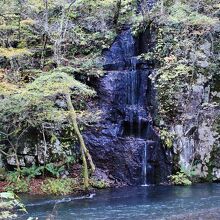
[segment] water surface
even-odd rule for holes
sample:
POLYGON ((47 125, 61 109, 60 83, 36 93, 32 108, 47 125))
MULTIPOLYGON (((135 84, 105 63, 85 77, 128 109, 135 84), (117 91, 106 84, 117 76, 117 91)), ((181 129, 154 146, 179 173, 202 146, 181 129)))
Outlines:
POLYGON ((157 219, 164 219, 171 216, 188 213, 194 213, 214 208, 220 208, 220 184, 198 184, 200 185, 188 186, 167 186, 129 187, 114 189, 110 189, 97 191, 95 195, 89 195, 85 197, 79 197, 75 198, 70 196, 66 197, 43 197, 25 197, 23 198, 30 216, 39 217, 40 220, 45 219, 50 215, 54 215, 56 220, 100 220, 127 219, 138 220, 144 219, 148 220, 157 219))

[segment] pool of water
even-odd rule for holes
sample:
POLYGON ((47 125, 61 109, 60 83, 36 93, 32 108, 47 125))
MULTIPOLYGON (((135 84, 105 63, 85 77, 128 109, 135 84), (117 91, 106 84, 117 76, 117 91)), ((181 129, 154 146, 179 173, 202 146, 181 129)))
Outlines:
POLYGON ((83 197, 42 197, 23 197, 22 199, 26 205, 30 216, 39 218, 40 220, 55 216, 53 219, 62 220, 103 220, 125 219, 138 220, 144 219, 149 220, 154 219, 163 219, 167 217, 180 214, 197 212, 201 210, 216 208, 220 208, 220 184, 198 184, 200 185, 188 186, 164 186, 132 187, 127 187, 115 189, 100 190, 93 194, 83 197))

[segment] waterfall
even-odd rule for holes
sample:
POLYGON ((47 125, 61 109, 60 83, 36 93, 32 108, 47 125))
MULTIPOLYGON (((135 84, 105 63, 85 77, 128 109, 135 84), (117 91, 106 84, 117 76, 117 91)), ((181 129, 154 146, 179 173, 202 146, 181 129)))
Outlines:
MULTIPOLYGON (((143 87, 147 86, 145 85, 146 81, 143 81, 142 77, 140 76, 142 75, 144 71, 138 71, 137 69, 137 65, 138 61, 137 57, 131 57, 130 60, 130 71, 128 71, 127 82, 127 105, 129 106, 129 110, 130 136, 135 136, 133 137, 141 139, 144 138, 144 139, 148 137, 142 137, 142 121, 141 117, 143 113, 142 114, 141 109, 145 109, 145 104, 141 98, 139 96, 143 96, 142 91, 142 87, 143 87)), ((149 142, 145 141, 143 150, 142 167, 142 186, 147 186, 150 181, 148 178, 151 174, 152 169, 150 163, 149 165, 147 160, 148 156, 148 143, 149 142)), ((146 74, 144 74, 144 77, 146 77, 146 74)))
POLYGON ((137 93, 138 88, 137 77, 138 77, 137 75, 137 71, 136 67, 137 63, 137 59, 136 57, 132 57, 131 60, 131 73, 130 71, 131 79, 131 105, 133 105, 137 104, 138 100, 137 93))
POLYGON ((148 114, 146 103, 146 98, 148 74, 150 72, 145 69, 141 68, 137 68, 140 62, 137 56, 132 56, 128 58, 129 68, 126 72, 126 87, 127 91, 126 92, 127 100, 125 104, 125 112, 127 112, 127 125, 128 127, 127 136, 132 137, 141 141, 145 144, 139 147, 143 149, 142 158, 142 167, 141 182, 142 186, 148 186, 149 183, 153 183, 154 170, 152 165, 148 162, 150 157, 150 152, 152 148, 152 141, 150 135, 146 132, 148 132, 148 123, 146 119, 148 114))
POLYGON ((142 186, 148 186, 147 183, 147 143, 145 143, 144 146, 143 160, 143 164, 142 166, 143 172, 142 170, 143 174, 143 182, 142 186))
MULTIPOLYGON (((140 96, 142 95, 143 97, 142 91, 144 86, 145 86, 144 82, 142 82, 142 78, 143 72, 137 70, 137 65, 138 61, 137 57, 131 57, 130 60, 130 67, 128 72, 127 73, 127 101, 126 106, 128 114, 128 117, 130 125, 130 130, 129 132, 130 136, 134 136, 140 138, 141 136, 141 110, 144 109, 144 104, 140 96)), ((142 114, 143 116, 143 112, 142 110, 142 114)), ((146 77, 146 75, 143 76, 146 77)))
POLYGON ((160 144, 160 139, 154 128, 151 115, 154 105, 153 101, 155 95, 150 83, 150 79, 148 76, 151 72, 151 68, 150 63, 138 59, 138 55, 148 51, 151 40, 150 30, 147 30, 136 37, 133 36, 130 28, 119 34, 110 48, 104 51, 104 69, 106 73, 100 83, 101 106, 105 113, 106 118, 102 124, 100 133, 102 137, 94 135, 91 139, 93 148, 97 148, 97 158, 102 161, 99 163, 102 164, 103 156, 107 162, 107 166, 111 173, 121 179, 134 184, 145 185, 155 183, 160 181, 166 177, 168 172, 165 162, 165 156, 160 144), (100 150, 112 152, 111 157, 107 157, 108 153, 98 154, 100 150), (111 162, 114 157, 114 163, 111 162))
POLYGON ((147 140, 144 144, 143 149, 142 166, 142 186, 149 186, 149 184, 153 184, 155 181, 155 175, 154 177, 155 172, 155 168, 151 161, 150 163, 149 160, 152 159, 152 149, 155 147, 153 147, 156 143, 153 141, 147 140))

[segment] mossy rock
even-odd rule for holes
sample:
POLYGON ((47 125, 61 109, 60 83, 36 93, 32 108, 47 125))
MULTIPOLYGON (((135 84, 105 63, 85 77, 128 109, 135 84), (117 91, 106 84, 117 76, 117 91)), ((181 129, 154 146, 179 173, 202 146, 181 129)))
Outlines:
POLYGON ((93 188, 102 189, 104 189, 109 187, 109 183, 104 180, 90 179, 90 183, 93 188))

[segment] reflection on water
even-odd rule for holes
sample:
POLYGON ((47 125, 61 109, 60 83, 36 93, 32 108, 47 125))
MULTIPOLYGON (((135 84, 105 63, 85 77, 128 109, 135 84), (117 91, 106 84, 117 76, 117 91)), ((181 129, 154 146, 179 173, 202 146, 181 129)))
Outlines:
POLYGON ((25 202, 30 216, 36 216, 40 219, 44 219, 52 213, 56 213, 56 220, 82 220, 115 219, 130 219, 134 220, 145 219, 149 220, 154 219, 159 219, 176 214, 181 214, 198 211, 204 209, 220 207, 220 185, 216 184, 202 184, 198 185, 185 187, 179 186, 160 186, 138 187, 128 187, 116 189, 100 190, 95 194, 82 197, 59 197, 54 198, 48 197, 41 198, 37 197, 33 198, 23 197, 25 202), (54 206, 56 203, 55 212, 54 211, 54 206))

